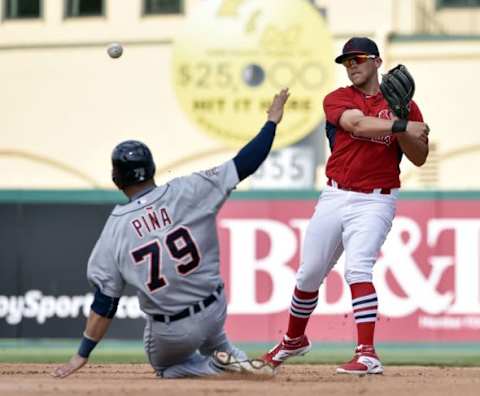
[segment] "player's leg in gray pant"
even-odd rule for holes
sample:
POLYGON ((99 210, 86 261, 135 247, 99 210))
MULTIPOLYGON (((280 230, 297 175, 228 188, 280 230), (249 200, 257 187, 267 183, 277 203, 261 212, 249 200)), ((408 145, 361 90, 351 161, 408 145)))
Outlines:
POLYGON ((203 376, 219 374, 225 372, 217 367, 219 366, 213 364, 213 352, 218 351, 228 352, 234 356, 237 360, 242 361, 249 359, 245 352, 234 346, 227 338, 222 326, 220 330, 220 334, 211 337, 208 342, 199 348, 200 353, 196 352, 185 361, 180 364, 174 365, 162 370, 161 375, 164 378, 178 378, 192 376, 203 376))
POLYGON ((159 376, 166 378, 173 378, 193 376, 203 376, 215 374, 220 371, 209 363, 210 358, 200 354, 198 350, 205 338, 205 334, 208 327, 205 322, 205 318, 198 314, 194 315, 196 320, 192 320, 193 316, 168 324, 153 321, 149 319, 145 329, 145 347, 150 363, 159 376))
POLYGON ((209 340, 203 345, 199 349, 200 353, 206 356, 210 356, 216 351, 228 352, 229 353, 239 360, 244 360, 248 359, 247 354, 229 341, 222 327, 220 334, 216 335, 209 340))
POLYGON ((199 349, 204 347, 207 340, 212 340, 210 347, 230 348, 233 353, 235 350, 225 337, 214 338, 218 333, 222 334, 225 318, 226 304, 222 293, 219 299, 208 307, 200 312, 181 320, 169 323, 156 322, 148 317, 144 337, 145 349, 150 362, 159 375, 165 378, 175 378, 191 376, 204 376, 216 374, 222 371, 211 364, 212 358, 198 353, 199 349))
POLYGON ((219 297, 216 310, 212 313, 217 316, 217 320, 213 321, 214 326, 206 339, 199 349, 200 353, 207 356, 211 356, 216 351, 228 352, 229 353, 239 360, 245 360, 248 358, 245 352, 233 345, 228 339, 224 329, 224 324, 227 313, 227 304, 223 292, 219 297))
POLYGON ((173 365, 157 371, 157 375, 167 379, 190 377, 196 377, 216 375, 224 372, 212 364, 212 357, 203 355, 197 352, 195 352, 186 360, 180 364, 173 365))

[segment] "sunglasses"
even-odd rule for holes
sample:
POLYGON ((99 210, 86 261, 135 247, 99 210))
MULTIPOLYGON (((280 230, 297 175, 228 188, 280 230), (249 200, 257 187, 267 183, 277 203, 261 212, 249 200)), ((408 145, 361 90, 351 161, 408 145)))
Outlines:
POLYGON ((368 61, 368 59, 374 59, 377 57, 374 55, 358 55, 345 59, 341 64, 347 68, 348 68, 354 65, 361 64, 362 64, 368 61))

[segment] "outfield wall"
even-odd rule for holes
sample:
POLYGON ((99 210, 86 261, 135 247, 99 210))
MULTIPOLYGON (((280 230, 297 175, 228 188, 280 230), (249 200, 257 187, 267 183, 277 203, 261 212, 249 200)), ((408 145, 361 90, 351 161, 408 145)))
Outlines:
MULTIPOLYGON (((377 335, 378 341, 480 341, 480 192, 406 192, 401 195, 394 224, 377 263, 374 275, 380 302, 379 307, 380 316, 377 335)), ((113 205, 123 199, 115 191, 4 191, 0 192, 0 337, 34 338, 39 337, 77 337, 81 334, 92 297, 85 275, 88 256, 113 205)), ((266 192, 237 192, 227 201, 218 218, 222 268, 229 304, 228 332, 235 341, 274 341, 285 330, 290 300, 301 250, 301 241, 318 196, 316 191, 290 192, 266 192)), ((314 341, 350 341, 354 333, 351 313, 349 292, 342 279, 343 261, 342 257, 321 289, 320 302, 309 326, 309 334, 314 341)), ((109 333, 110 338, 141 338, 143 321, 133 290, 128 290, 109 333)))

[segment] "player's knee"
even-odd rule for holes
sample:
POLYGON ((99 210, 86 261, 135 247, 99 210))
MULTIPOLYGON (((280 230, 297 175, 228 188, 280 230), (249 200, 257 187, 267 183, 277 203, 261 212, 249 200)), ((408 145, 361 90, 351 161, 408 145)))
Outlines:
POLYGON ((349 285, 354 283, 371 282, 373 278, 372 274, 372 270, 369 268, 347 268, 345 271, 344 276, 345 280, 349 285))
POLYGON ((309 269, 308 267, 301 266, 296 276, 296 284, 297 288, 303 291, 314 291, 318 290, 324 279, 324 275, 323 271, 316 270, 313 268, 309 269))

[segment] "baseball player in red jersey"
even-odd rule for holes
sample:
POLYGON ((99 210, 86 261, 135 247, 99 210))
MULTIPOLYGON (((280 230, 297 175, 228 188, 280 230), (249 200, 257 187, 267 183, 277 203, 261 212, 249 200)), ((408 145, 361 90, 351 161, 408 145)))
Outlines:
POLYGON ((372 269, 392 224, 400 185, 399 174, 399 164, 404 154, 416 167, 424 164, 428 154, 428 126, 424 123, 418 106, 412 100, 408 122, 396 120, 380 90, 378 71, 382 63, 377 46, 371 39, 363 37, 353 37, 346 43, 340 56, 334 60, 345 67, 352 86, 337 89, 325 97, 326 130, 331 150, 331 155, 326 166, 327 186, 323 191, 308 226, 304 242, 302 259, 296 278, 296 284, 291 302, 288 329, 282 341, 261 358, 275 368, 291 356, 303 355, 311 349, 311 343, 305 334, 307 323, 317 304, 319 287, 340 256, 345 251, 345 279, 351 290, 353 314, 357 329, 357 345, 353 359, 337 368, 337 373, 366 374, 378 374, 383 372, 383 367, 374 349, 374 332, 377 315, 377 297, 372 280, 372 269))

